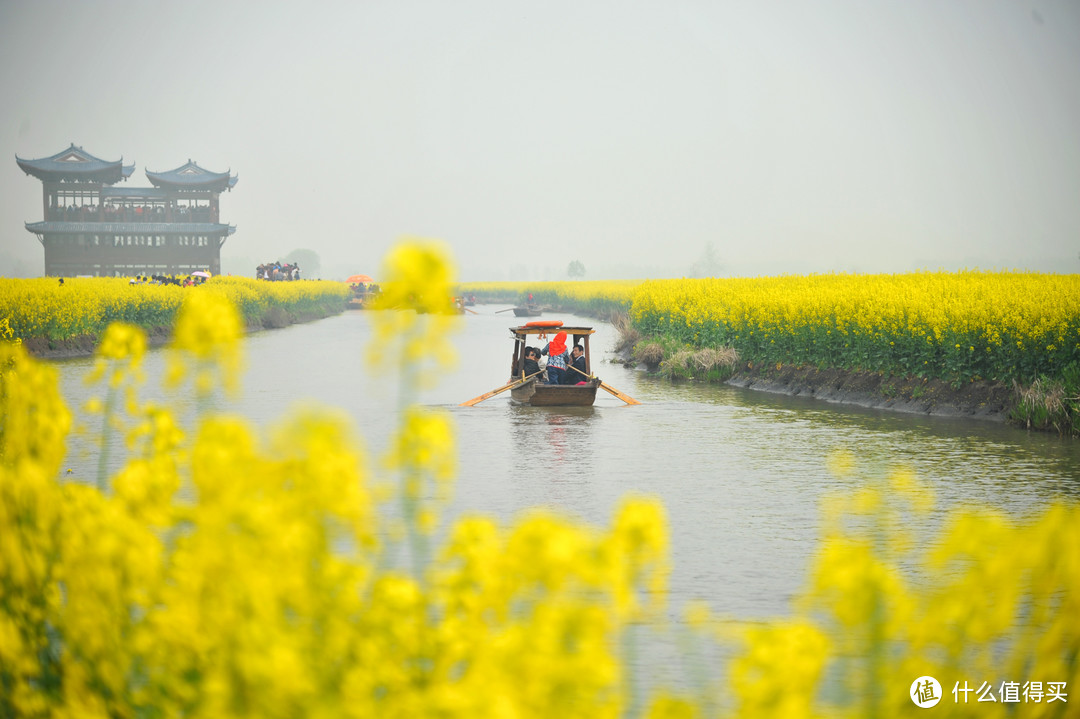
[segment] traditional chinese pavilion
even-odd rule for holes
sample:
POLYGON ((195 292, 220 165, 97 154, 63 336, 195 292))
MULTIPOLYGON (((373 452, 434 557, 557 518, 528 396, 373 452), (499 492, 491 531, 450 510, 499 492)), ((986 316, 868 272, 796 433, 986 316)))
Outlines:
POLYGON ((43 245, 46 276, 127 276, 161 274, 187 274, 199 270, 220 274, 220 249, 227 237, 235 232, 235 226, 222 223, 219 216, 220 193, 233 189, 238 177, 209 171, 191 161, 168 172, 145 172, 153 187, 135 188, 113 186, 133 175, 134 166, 98 158, 73 145, 50 157, 26 161, 16 156, 17 163, 24 172, 43 181, 43 221, 26 223, 27 230, 35 234, 43 245))

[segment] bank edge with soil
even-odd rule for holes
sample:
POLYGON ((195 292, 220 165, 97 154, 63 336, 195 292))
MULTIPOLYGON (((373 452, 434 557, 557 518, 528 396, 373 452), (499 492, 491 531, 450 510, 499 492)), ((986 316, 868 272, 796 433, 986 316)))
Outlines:
MULTIPOLYGON (((40 359, 60 359, 89 356, 93 354, 99 342, 99 337, 95 334, 88 334, 64 339, 52 339, 45 337, 22 338, 23 345, 30 354, 40 359)), ((268 306, 259 318, 251 319, 246 322, 246 331, 250 333, 268 329, 280 329, 290 325, 308 322, 339 314, 346 309, 345 303, 339 308, 331 304, 315 310, 292 310, 276 305, 268 306)), ((172 338, 173 326, 153 326, 141 328, 146 332, 148 346, 157 347, 167 344, 172 338)))

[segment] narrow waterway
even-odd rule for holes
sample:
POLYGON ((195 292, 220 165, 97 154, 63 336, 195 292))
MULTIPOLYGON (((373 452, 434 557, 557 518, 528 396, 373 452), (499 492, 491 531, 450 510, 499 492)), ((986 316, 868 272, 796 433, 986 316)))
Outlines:
MULTIPOLYGON (((609 384, 644 402, 632 407, 601 391, 593 408, 537 408, 514 406, 505 392, 472 408, 457 404, 505 383, 511 349, 508 328, 516 323, 504 306, 479 306, 462 318, 452 340, 459 353, 455 362, 439 357, 441 380, 420 394, 421 403, 446 408, 456 421, 460 470, 448 516, 482 512, 507 522, 531 507, 553 508, 597 524, 607 522, 621 498, 631 493, 661 498, 669 516, 672 553, 672 604, 677 609, 689 598, 705 599, 717 613, 748 620, 787 613, 791 597, 800 587, 817 542, 819 499, 828 492, 846 492, 893 467, 909 467, 936 492, 939 510, 914 531, 932 531, 944 511, 965 503, 990 504, 1018 517, 1038 510, 1056 497, 1080 498, 1080 442, 1028 432, 990 421, 920 416, 831 404, 720 385, 674 384, 604 361, 616 337, 612 326, 567 314, 550 318, 598 328, 592 340, 594 372, 609 384), (827 469, 827 458, 837 449, 850 450, 869 473, 838 480, 827 469)), ((370 312, 352 311, 329 319, 251 335, 246 342, 247 368, 241 393, 234 401, 213 403, 269 428, 295 405, 314 402, 343 409, 354 419, 372 457, 384 447, 399 410, 395 379, 371 369, 366 349, 372 337, 370 312)), ((151 350, 146 362, 146 397, 156 397, 189 416, 195 411, 194 400, 161 391, 165 351, 151 350)), ((73 408, 101 391, 82 383, 92 359, 58 360, 64 392, 73 408)), ((76 437, 68 464, 74 477, 92 480, 96 465, 94 444, 76 437)))

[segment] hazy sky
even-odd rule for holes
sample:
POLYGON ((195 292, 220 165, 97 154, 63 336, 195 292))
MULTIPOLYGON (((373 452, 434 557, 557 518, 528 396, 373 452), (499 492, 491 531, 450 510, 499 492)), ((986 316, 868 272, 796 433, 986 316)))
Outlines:
POLYGON ((42 247, 22 223, 42 219, 41 184, 18 169, 14 157, 47 157, 74 143, 100 158, 137 164, 129 186, 150 186, 143 172, 169 170, 191 159, 208 169, 239 174, 238 186, 222 198, 222 218, 239 227, 223 248, 223 263, 274 260, 299 247, 319 252, 326 276, 376 273, 385 249, 403 234, 440 238, 453 246, 463 279, 563 279, 571 259, 585 263, 587 278, 683 276, 711 243, 726 275, 982 267, 1080 272, 1080 4, 1074 0, 843 0, 775 2, 433 0, 362 2, 161 2, 0 0, 0 145, 6 153, 0 179, 0 274, 43 271, 42 247))

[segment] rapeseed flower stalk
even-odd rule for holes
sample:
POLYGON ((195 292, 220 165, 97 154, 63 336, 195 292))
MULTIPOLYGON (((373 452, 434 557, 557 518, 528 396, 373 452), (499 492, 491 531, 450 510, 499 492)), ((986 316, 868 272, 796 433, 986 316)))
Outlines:
POLYGON ((0 342, 12 342, 17 344, 21 344, 21 338, 17 337, 14 330, 10 325, 8 317, 2 317, 0 320, 0 342))
POLYGON ((375 340, 367 350, 374 366, 399 372, 399 426, 384 465, 399 478, 398 494, 404 531, 408 538, 414 579, 422 582, 424 569, 430 562, 429 537, 437 525, 437 508, 447 496, 447 483, 455 471, 453 431, 446 415, 415 406, 415 393, 418 387, 430 385, 447 363, 454 361, 454 351, 448 335, 458 326, 450 302, 454 271, 446 246, 436 241, 407 239, 392 248, 384 263, 382 291, 376 305, 383 310, 374 314, 375 340))
POLYGON ((817 694, 829 652, 829 639, 823 631, 810 622, 793 620, 778 620, 759 627, 750 628, 743 634, 747 649, 733 661, 730 672, 730 687, 739 701, 737 716, 746 717, 775 717, 779 719, 822 716, 815 708, 817 694))
POLYGON ((32 716, 45 714, 50 705, 47 689, 57 686, 60 674, 58 645, 55 625, 61 603, 57 566, 61 541, 62 491, 56 480, 64 455, 63 443, 71 423, 70 414, 59 393, 55 370, 31 359, 20 344, 0 340, 0 716, 32 716))
POLYGON ((168 384, 175 386, 183 382, 190 363, 195 365, 194 387, 198 396, 205 398, 219 388, 231 393, 237 389, 243 359, 241 340, 243 332, 240 316, 235 307, 226 297, 213 293, 193 292, 187 296, 178 314, 171 348, 175 351, 171 354, 168 373, 168 384))
MULTIPOLYGON (((118 393, 123 390, 126 395, 128 413, 135 414, 137 410, 135 397, 137 389, 143 378, 139 368, 146 350, 146 337, 142 329, 132 325, 116 322, 107 328, 95 352, 95 369, 85 378, 88 383, 96 383, 108 375, 106 386, 106 400, 100 408, 102 415, 102 429, 99 441, 99 457, 97 475, 97 487, 105 492, 110 443, 109 438, 113 430, 121 431, 124 425, 115 412, 118 393)), ((90 407, 96 411, 99 405, 95 402, 90 407)))
POLYGON ((438 376, 438 371, 456 360, 456 352, 448 336, 459 324, 451 302, 455 271, 446 246, 436 241, 407 238, 390 250, 384 263, 382 288, 375 307, 388 311, 374 313, 372 320, 375 330, 375 338, 368 350, 370 360, 374 366, 401 372, 402 401, 406 406, 413 403, 413 389, 431 385, 438 376))

